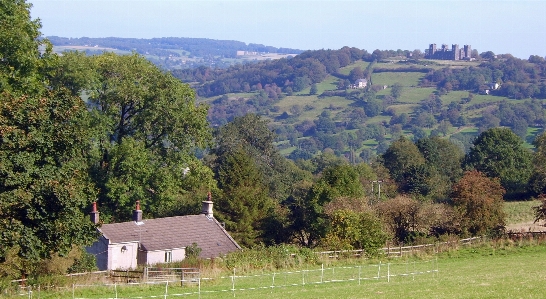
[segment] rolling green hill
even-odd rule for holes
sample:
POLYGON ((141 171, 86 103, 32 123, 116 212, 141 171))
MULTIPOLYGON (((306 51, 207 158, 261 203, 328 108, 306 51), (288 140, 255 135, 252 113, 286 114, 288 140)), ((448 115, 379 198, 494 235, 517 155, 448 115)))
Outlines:
MULTIPOLYGON (((380 153, 392 140, 404 135, 412 139, 432 134, 448 137, 467 150, 472 140, 480 131, 493 126, 514 126, 502 116, 507 113, 499 110, 499 107, 511 107, 515 112, 511 112, 523 117, 522 110, 533 110, 536 117, 534 123, 528 123, 524 132, 520 134, 530 148, 533 138, 543 132, 542 122, 544 118, 543 99, 513 99, 500 95, 488 94, 474 90, 445 90, 435 85, 422 83, 436 71, 447 72, 477 68, 482 64, 474 61, 435 61, 410 63, 401 58, 394 58, 390 60, 371 63, 359 60, 340 68, 337 73, 328 75, 319 82, 315 83, 316 93, 311 95, 311 85, 290 95, 284 93, 265 109, 250 111, 261 115, 270 120, 271 126, 278 133, 278 146, 284 155, 298 159, 298 155, 289 155, 297 150, 304 151, 314 154, 329 148, 339 155, 348 157, 351 152, 365 159, 371 150, 372 154, 380 153), (340 90, 337 85, 357 67, 371 70, 369 77, 372 84, 361 90, 340 90), (321 115, 326 115, 336 126, 330 130, 321 130, 316 128, 321 115), (401 86, 400 96, 396 99, 391 96, 394 84, 401 86), (362 119, 352 115, 361 108, 367 115, 362 119), (408 68, 421 68, 425 66, 431 69, 427 71, 402 71, 408 68), (375 109, 372 105, 379 105, 380 112, 375 115, 368 115, 368 111, 375 109), (397 120, 402 115, 407 116, 407 122, 401 121, 397 127, 397 120), (314 132, 305 131, 305 127, 315 124, 314 132), (341 93, 332 95, 328 94, 336 91, 341 93), (358 139, 349 146, 350 140, 358 139)), ((257 97, 264 94, 264 89, 243 93, 229 93, 222 96, 232 103, 253 103, 257 97)), ((214 110, 225 103, 219 103, 217 96, 201 98, 201 101, 208 102, 214 110)), ((210 116, 214 119, 214 111, 210 116)))

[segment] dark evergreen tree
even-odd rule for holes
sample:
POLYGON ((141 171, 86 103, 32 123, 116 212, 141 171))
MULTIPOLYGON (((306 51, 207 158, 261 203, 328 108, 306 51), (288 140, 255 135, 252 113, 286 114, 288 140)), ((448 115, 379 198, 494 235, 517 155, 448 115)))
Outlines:
POLYGON ((259 243, 264 234, 263 229, 263 222, 270 212, 274 205, 273 201, 269 197, 263 175, 254 161, 242 147, 238 147, 219 158, 217 172, 218 186, 221 190, 221 194, 217 202, 218 216, 220 220, 225 221, 227 230, 231 232, 236 240, 242 245, 248 247, 259 243))

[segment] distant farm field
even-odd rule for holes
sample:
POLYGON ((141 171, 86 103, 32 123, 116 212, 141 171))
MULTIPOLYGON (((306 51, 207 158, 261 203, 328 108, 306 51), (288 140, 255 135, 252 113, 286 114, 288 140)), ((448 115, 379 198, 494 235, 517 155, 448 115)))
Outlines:
POLYGON ((350 71, 356 67, 360 67, 363 70, 367 68, 369 64, 369 62, 363 61, 359 60, 361 61, 356 61, 356 62, 348 66, 340 68, 338 72, 341 74, 348 75, 349 75, 350 71))
POLYGON ((423 78, 425 74, 416 72, 383 72, 379 73, 372 73, 372 80, 373 84, 378 85, 386 85, 390 86, 394 83, 398 83, 405 87, 413 86, 417 86, 422 78, 423 78))

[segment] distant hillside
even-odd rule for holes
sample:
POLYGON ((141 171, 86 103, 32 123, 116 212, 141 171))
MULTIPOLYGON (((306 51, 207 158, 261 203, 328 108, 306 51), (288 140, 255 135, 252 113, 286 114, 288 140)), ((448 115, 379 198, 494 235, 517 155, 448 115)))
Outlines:
POLYGON ((237 65, 224 69, 201 68, 172 71, 174 75, 193 85, 203 101, 210 105, 209 120, 216 126, 224 124, 236 117, 253 112, 271 120, 271 128, 278 134, 277 145, 291 159, 308 158, 326 149, 354 161, 367 161, 375 155, 384 152, 392 141, 403 135, 415 140, 430 135, 444 136, 468 151, 474 136, 488 128, 502 126, 509 127, 530 146, 535 136, 543 131, 546 124, 546 60, 540 59, 531 61, 519 59, 509 55, 498 55, 496 59, 483 59, 475 61, 426 60, 421 57, 407 58, 405 51, 368 52, 364 50, 346 47, 339 50, 327 50, 307 51, 293 58, 237 65), (366 79, 366 87, 354 88, 357 79, 366 79))
POLYGON ((75 49, 84 51, 90 54, 100 53, 106 49, 130 52, 134 51, 147 57, 155 63, 167 69, 195 67, 204 65, 226 67, 232 64, 232 59, 244 60, 245 58, 254 60, 267 53, 274 53, 282 55, 294 55, 304 52, 298 49, 280 48, 264 45, 225 40, 218 40, 202 38, 183 38, 173 37, 144 39, 111 37, 103 38, 69 38, 54 36, 49 36, 48 38, 59 51, 75 49))
POLYGON ((82 50, 90 54, 113 50, 122 53, 138 52, 196 89, 200 101, 210 104, 209 119, 213 126, 219 126, 248 113, 256 113, 270 120, 272 129, 278 134, 277 145, 285 155, 293 159, 308 158, 322 151, 331 151, 352 161, 366 161, 386 150, 392 141, 403 135, 415 139, 433 135, 444 136, 467 151, 477 133, 492 127, 502 126, 509 127, 531 146, 534 137, 543 131, 546 124, 546 60, 533 54, 527 61, 508 55, 491 55, 490 51, 477 55, 477 61, 428 60, 420 51, 394 50, 376 50, 371 53, 360 49, 347 47, 337 50, 303 51, 230 41, 184 38, 129 39, 119 38, 73 38, 49 37, 57 51, 82 50), (354 86, 358 79, 364 79, 365 85, 360 88, 354 86))

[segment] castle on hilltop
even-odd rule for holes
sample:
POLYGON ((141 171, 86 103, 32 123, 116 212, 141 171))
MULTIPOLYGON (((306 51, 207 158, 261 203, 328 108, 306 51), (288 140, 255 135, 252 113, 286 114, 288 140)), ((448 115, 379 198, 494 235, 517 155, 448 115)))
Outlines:
POLYGON ((441 48, 437 50, 436 44, 430 44, 428 49, 425 52, 425 58, 429 59, 446 60, 472 60, 471 55, 472 50, 470 45, 464 45, 464 47, 460 49, 458 44, 453 44, 450 50, 447 44, 443 44, 441 48))

